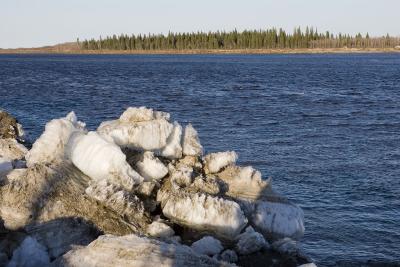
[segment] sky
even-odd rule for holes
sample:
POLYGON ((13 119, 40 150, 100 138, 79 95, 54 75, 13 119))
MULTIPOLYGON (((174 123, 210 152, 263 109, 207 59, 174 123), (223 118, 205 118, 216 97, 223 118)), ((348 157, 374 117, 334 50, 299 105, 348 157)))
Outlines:
POLYGON ((139 1, 131 0, 0 0, 0 48, 36 47, 84 39, 123 33, 128 34, 182 32, 202 31, 258 29, 276 27, 291 31, 298 26, 304 27, 309 26, 317 27, 319 31, 329 31, 335 33, 368 33, 372 36, 380 36, 388 33, 394 36, 400 36, 400 0, 240 0, 152 0, 143 0, 139 1))

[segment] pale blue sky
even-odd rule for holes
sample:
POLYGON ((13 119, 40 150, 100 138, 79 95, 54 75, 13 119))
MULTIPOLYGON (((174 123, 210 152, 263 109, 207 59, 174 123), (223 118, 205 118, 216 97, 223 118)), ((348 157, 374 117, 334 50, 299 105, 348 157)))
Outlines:
POLYGON ((26 47, 47 45, 76 40, 77 36, 82 39, 110 35, 114 33, 166 33, 170 30, 176 32, 196 31, 244 29, 256 29, 268 27, 281 27, 290 31, 296 26, 312 25, 322 31, 329 30, 336 33, 340 32, 345 33, 368 32, 372 35, 382 35, 388 33, 396 36, 400 36, 400 0, 267 0, 199 0, 195 1, 187 0, 143 0, 139 1, 117 0, 0 0, 0 48, 26 47))

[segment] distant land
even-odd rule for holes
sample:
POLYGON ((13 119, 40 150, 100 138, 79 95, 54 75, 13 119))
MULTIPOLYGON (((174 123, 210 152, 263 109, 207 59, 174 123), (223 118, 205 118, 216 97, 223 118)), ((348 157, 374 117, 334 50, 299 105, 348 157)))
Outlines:
POLYGON ((320 33, 312 27, 306 27, 306 29, 296 28, 291 34, 281 29, 274 28, 263 30, 241 31, 229 31, 180 33, 131 35, 124 34, 109 36, 102 38, 71 42, 49 46, 34 48, 0 49, 0 53, 57 53, 80 54, 268 54, 313 53, 331 53, 400 52, 400 37, 393 37, 388 35, 379 37, 370 37, 368 33, 364 35, 360 33, 354 36, 347 34, 333 34, 329 32, 320 33))

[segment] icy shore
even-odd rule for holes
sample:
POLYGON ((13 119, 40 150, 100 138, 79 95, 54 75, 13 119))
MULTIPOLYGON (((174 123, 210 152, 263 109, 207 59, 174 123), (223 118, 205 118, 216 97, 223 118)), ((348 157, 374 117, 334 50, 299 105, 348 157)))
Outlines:
POLYGON ((88 131, 72 111, 65 117, 48 122, 43 133, 29 150, 21 143, 23 130, 7 112, 0 112, 0 254, 0 265, 14 266, 137 266, 228 266, 236 264, 240 266, 295 266, 309 262, 300 251, 298 243, 304 232, 303 212, 299 207, 274 191, 271 179, 263 179, 261 173, 250 166, 245 167, 235 166, 238 156, 234 151, 221 152, 204 155, 198 134, 191 124, 184 126, 170 120, 170 114, 142 107, 128 109, 116 120, 103 122, 96 131, 88 131))

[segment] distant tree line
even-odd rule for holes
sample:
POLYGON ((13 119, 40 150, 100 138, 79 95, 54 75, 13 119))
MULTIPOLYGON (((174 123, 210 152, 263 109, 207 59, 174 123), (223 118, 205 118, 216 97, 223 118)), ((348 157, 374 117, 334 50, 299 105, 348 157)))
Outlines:
POLYGON ((89 50, 176 50, 199 49, 286 49, 309 48, 390 48, 400 45, 400 38, 387 35, 380 37, 370 37, 368 33, 364 36, 360 33, 354 36, 347 34, 333 34, 328 31, 324 33, 319 33, 315 28, 307 27, 304 31, 299 27, 294 30, 293 33, 288 33, 284 30, 275 28, 263 30, 244 31, 240 32, 236 30, 228 32, 222 31, 212 32, 174 33, 171 32, 166 35, 162 34, 151 34, 127 35, 125 34, 109 36, 104 38, 85 40, 81 42, 77 40, 78 44, 82 49, 89 50))

